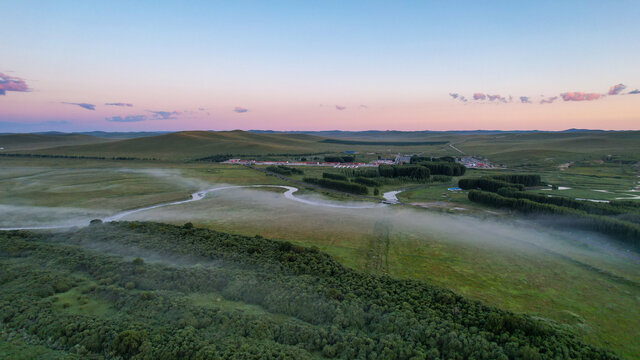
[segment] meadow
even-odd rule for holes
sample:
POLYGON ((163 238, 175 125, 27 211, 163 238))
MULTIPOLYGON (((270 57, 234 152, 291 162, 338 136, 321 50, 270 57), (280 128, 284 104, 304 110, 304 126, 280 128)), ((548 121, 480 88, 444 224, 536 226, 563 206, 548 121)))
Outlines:
MULTIPOLYGON (((408 189, 399 195, 401 202, 417 204, 356 211, 316 207, 294 203, 282 197, 280 189, 255 189, 213 193, 202 201, 174 207, 161 208, 132 216, 129 220, 157 221, 181 225, 186 223, 239 235, 260 236, 306 246, 315 246, 349 268, 371 274, 388 275, 396 279, 412 279, 452 290, 456 293, 491 306, 526 314, 555 323, 588 343, 613 350, 622 357, 632 359, 640 355, 640 347, 633 336, 640 331, 640 258, 602 236, 585 231, 561 230, 546 226, 544 220, 528 219, 505 211, 488 208, 468 201, 465 192, 450 192, 447 188, 456 185, 457 177, 449 183, 407 183, 383 185, 381 191, 408 189)), ((108 160, 0 157, 0 207, 6 215, 0 221, 0 227, 55 222, 70 218, 88 220, 123 210, 188 198, 195 191, 219 185, 292 184, 285 180, 248 167, 185 160, 213 153, 198 149, 161 160, 108 160)), ((471 170, 463 177, 474 177, 489 174, 535 171, 548 183, 572 189, 562 190, 539 190, 540 193, 592 199, 609 199, 627 194, 637 185, 639 170, 633 163, 596 162, 608 154, 596 153, 589 155, 594 160, 568 159, 575 163, 565 168, 558 167, 568 160, 561 153, 551 149, 554 161, 548 161, 549 152, 503 170, 471 170)), ((103 150, 109 143, 36 151, 40 154, 79 154, 76 150, 101 146, 81 153, 111 157, 121 154, 103 150)), ((293 185, 301 188, 298 196, 325 201, 363 201, 359 198, 293 185)), ((341 173, 341 169, 305 168, 305 174, 291 177, 299 182, 304 176, 321 177, 323 172, 341 173)), ((482 151, 477 139, 471 138, 455 146, 464 151, 482 151)), ((376 147, 362 151, 370 158, 392 154, 394 150, 376 147)), ((19 351, 23 342, 0 342, 0 351, 19 351)), ((158 154, 141 150, 135 156, 161 158, 158 154)), ((296 145, 286 151, 297 153, 283 157, 297 159, 299 150, 296 145)), ((209 298, 198 295, 193 299, 206 304, 209 298)), ((487 157, 493 160, 491 145, 486 144, 487 157)), ((307 137, 299 136, 291 142, 308 141, 307 137)), ((444 145, 437 154, 450 154, 444 145)), ((418 149, 422 154, 432 151, 429 147, 418 149)), ((319 146, 307 152, 322 152, 319 146)), ((222 145, 218 153, 227 153, 222 145)), ((603 146, 602 151, 616 153, 603 146)), ((244 146, 239 152, 250 153, 244 146)), ((235 303, 227 302, 225 306, 234 307, 235 303)))

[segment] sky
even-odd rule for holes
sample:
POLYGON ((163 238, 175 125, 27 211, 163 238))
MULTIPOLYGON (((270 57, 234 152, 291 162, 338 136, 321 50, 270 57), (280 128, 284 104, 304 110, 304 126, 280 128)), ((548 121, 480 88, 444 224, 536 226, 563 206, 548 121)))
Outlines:
POLYGON ((424 130, 523 129, 560 130, 572 128, 640 130, 640 1, 311 1, 23 1, 4 2, 0 38, 0 132, 73 131, 151 131, 260 129, 283 130, 424 130))

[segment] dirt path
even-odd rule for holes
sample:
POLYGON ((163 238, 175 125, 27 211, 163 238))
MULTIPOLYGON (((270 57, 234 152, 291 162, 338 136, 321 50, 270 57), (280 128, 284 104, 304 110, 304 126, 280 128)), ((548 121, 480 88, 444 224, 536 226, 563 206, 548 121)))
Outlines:
POLYGON ((456 147, 452 144, 450 142, 449 146, 460 153, 464 155, 466 155, 465 152, 462 151, 456 147))

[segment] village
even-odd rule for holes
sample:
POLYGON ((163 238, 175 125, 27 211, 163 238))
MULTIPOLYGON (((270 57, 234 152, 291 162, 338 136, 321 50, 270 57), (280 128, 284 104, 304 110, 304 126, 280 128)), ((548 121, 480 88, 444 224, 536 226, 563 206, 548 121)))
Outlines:
MULTIPOLYGON (((403 155, 397 154, 394 159, 378 159, 367 162, 340 162, 318 161, 263 161, 248 159, 230 159, 221 163, 225 164, 248 165, 263 165, 270 166, 275 165, 298 166, 317 166, 322 167, 345 168, 376 167, 383 165, 392 165, 409 164, 411 160, 412 155, 403 155)), ((488 169, 498 168, 494 165, 489 163, 487 159, 481 159, 470 156, 465 156, 456 159, 456 162, 462 164, 467 168, 488 169)))

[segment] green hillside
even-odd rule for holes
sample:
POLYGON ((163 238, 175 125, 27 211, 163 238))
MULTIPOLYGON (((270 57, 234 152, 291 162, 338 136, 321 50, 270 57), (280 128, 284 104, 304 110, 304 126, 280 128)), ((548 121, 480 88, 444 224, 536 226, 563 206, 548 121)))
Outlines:
POLYGON ((54 149, 49 149, 40 153, 58 155, 152 158, 177 160, 190 159, 218 154, 259 154, 310 153, 328 149, 332 145, 319 143, 320 138, 308 135, 272 134, 257 134, 241 131, 218 132, 196 131, 179 132, 156 136, 130 139, 107 143, 82 146, 67 146, 54 149))
MULTIPOLYGON (((562 163, 585 160, 604 160, 610 155, 609 160, 632 162, 640 161, 640 132, 580 132, 538 133, 460 134, 453 133, 419 134, 412 132, 390 132, 388 136, 362 139, 336 139, 298 133, 255 133, 237 130, 224 132, 194 131, 180 132, 114 141, 79 134, 59 135, 10 135, 0 136, 0 148, 5 143, 3 152, 11 152, 39 154, 77 156, 120 157, 151 158, 171 160, 189 160, 221 154, 246 155, 334 153, 345 151, 355 151, 363 154, 374 151, 376 155, 391 156, 398 154, 427 154, 431 156, 462 155, 456 148, 465 154, 486 157, 493 163, 505 164, 509 166, 526 164, 556 166, 562 163)), ((360 160, 366 160, 361 155, 360 160)))
POLYGON ((495 162, 499 162, 507 164, 540 163, 558 164, 569 161, 590 160, 598 160, 609 155, 614 159, 632 161, 640 161, 640 132, 636 131, 630 132, 593 132, 559 133, 507 134, 472 136, 459 137, 454 143, 455 146, 468 154, 476 154, 484 156, 495 162))
POLYGON ((87 135, 77 134, 7 134, 5 135, 0 135, 0 148, 4 148, 2 152, 13 151, 19 151, 41 149, 63 146, 93 144, 109 142, 113 140, 87 135))

